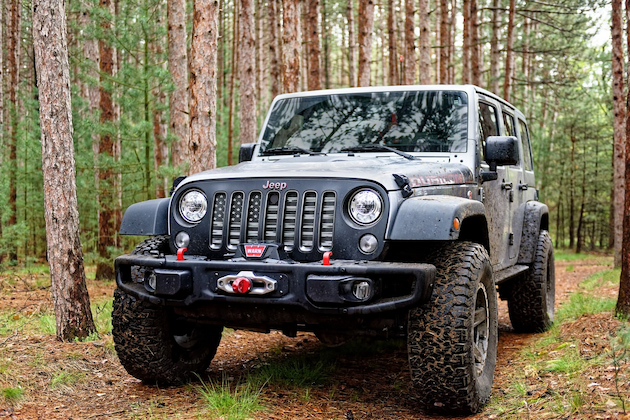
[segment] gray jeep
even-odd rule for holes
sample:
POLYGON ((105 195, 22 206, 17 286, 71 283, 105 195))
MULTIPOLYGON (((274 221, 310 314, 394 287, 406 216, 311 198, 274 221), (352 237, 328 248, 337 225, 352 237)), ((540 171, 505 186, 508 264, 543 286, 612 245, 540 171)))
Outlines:
POLYGON ((497 345, 497 294, 507 300, 513 329, 531 333, 548 329, 554 316, 554 260, 547 206, 538 201, 528 127, 521 111, 484 89, 468 86, 407 86, 319 91, 278 96, 273 102, 257 143, 241 145, 238 165, 207 171, 175 180, 170 198, 141 202, 127 208, 119 233, 150 236, 132 252, 115 259, 117 287, 114 298, 113 335, 120 362, 131 375, 148 382, 182 383, 207 369, 219 345, 223 327, 260 331, 279 330, 291 337, 298 331, 311 331, 326 345, 338 345, 352 337, 386 338, 403 337, 407 340, 410 370, 420 404, 429 412, 476 413, 489 399, 495 369, 497 345))

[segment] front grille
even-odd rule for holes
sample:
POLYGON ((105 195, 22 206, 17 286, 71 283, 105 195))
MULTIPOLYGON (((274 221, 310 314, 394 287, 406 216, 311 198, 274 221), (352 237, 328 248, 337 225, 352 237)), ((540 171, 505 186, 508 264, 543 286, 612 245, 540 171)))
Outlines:
POLYGON ((315 250, 326 251, 332 250, 336 205, 336 194, 333 190, 320 193, 308 190, 302 193, 292 190, 283 192, 273 191, 237 191, 216 193, 213 200, 210 239, 210 247, 215 250, 226 249, 233 252, 240 242, 253 242, 282 243, 286 252, 298 251, 308 253, 315 250))

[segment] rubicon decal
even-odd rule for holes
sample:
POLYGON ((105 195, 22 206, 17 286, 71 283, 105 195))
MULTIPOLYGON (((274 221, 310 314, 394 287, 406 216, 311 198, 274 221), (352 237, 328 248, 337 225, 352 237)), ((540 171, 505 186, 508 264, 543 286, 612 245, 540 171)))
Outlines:
POLYGON ((259 258, 263 256, 265 251, 267 247, 264 245, 245 245, 244 248, 246 257, 251 258, 259 258))
POLYGON ((282 191, 283 190, 287 188, 287 183, 283 182, 275 182, 267 181, 262 187, 263 189, 276 190, 282 191))

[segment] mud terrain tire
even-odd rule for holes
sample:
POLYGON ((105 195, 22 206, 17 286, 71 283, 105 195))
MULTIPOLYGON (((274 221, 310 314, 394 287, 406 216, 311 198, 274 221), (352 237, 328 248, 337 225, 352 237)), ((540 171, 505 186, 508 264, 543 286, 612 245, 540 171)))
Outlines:
POLYGON ((545 331, 550 327, 554 320, 555 285, 554 255, 552 241, 547 231, 541 231, 539 235, 534 260, 523 279, 516 279, 510 287, 508 305, 510 320, 515 331, 532 333, 545 331))
MULTIPOLYGON (((114 294, 112 318, 114 345, 120 361, 129 374, 148 383, 171 384, 179 384, 189 382, 206 370, 215 354, 221 338, 222 327, 191 323, 184 319, 178 319, 168 308, 142 301, 117 288, 114 294)), ((168 236, 155 236, 144 241, 137 246, 133 254, 149 255, 168 252, 168 236)), ((144 276, 145 267, 132 267, 132 278, 140 283, 144 276)))
POLYGON ((425 411, 447 414, 468 414, 478 412, 489 399, 495 370, 497 345, 497 299, 491 263, 484 246, 469 242, 445 244, 430 261, 437 267, 436 281, 430 302, 425 306, 410 311, 408 322, 408 353, 412 379, 418 390, 417 398, 425 411))

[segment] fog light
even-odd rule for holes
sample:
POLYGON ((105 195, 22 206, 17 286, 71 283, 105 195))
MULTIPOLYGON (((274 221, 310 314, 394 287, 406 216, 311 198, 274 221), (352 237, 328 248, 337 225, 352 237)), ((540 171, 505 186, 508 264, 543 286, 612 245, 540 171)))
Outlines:
POLYGON ((190 242, 190 238, 188 234, 185 232, 179 232, 176 236, 175 240, 175 244, 178 249, 183 248, 187 248, 190 242))
POLYGON ((374 235, 370 234, 366 234, 361 237, 359 243, 359 247, 361 251, 366 254, 371 254, 377 249, 378 245, 378 240, 374 235))
POLYGON ((368 299, 371 295, 371 290, 370 283, 366 281, 361 281, 353 283, 352 293, 358 300, 363 301, 368 299))
POLYGON ((150 272, 150 273, 147 278, 147 284, 149 289, 153 291, 155 291, 157 284, 157 280, 156 275, 154 272, 150 272))

